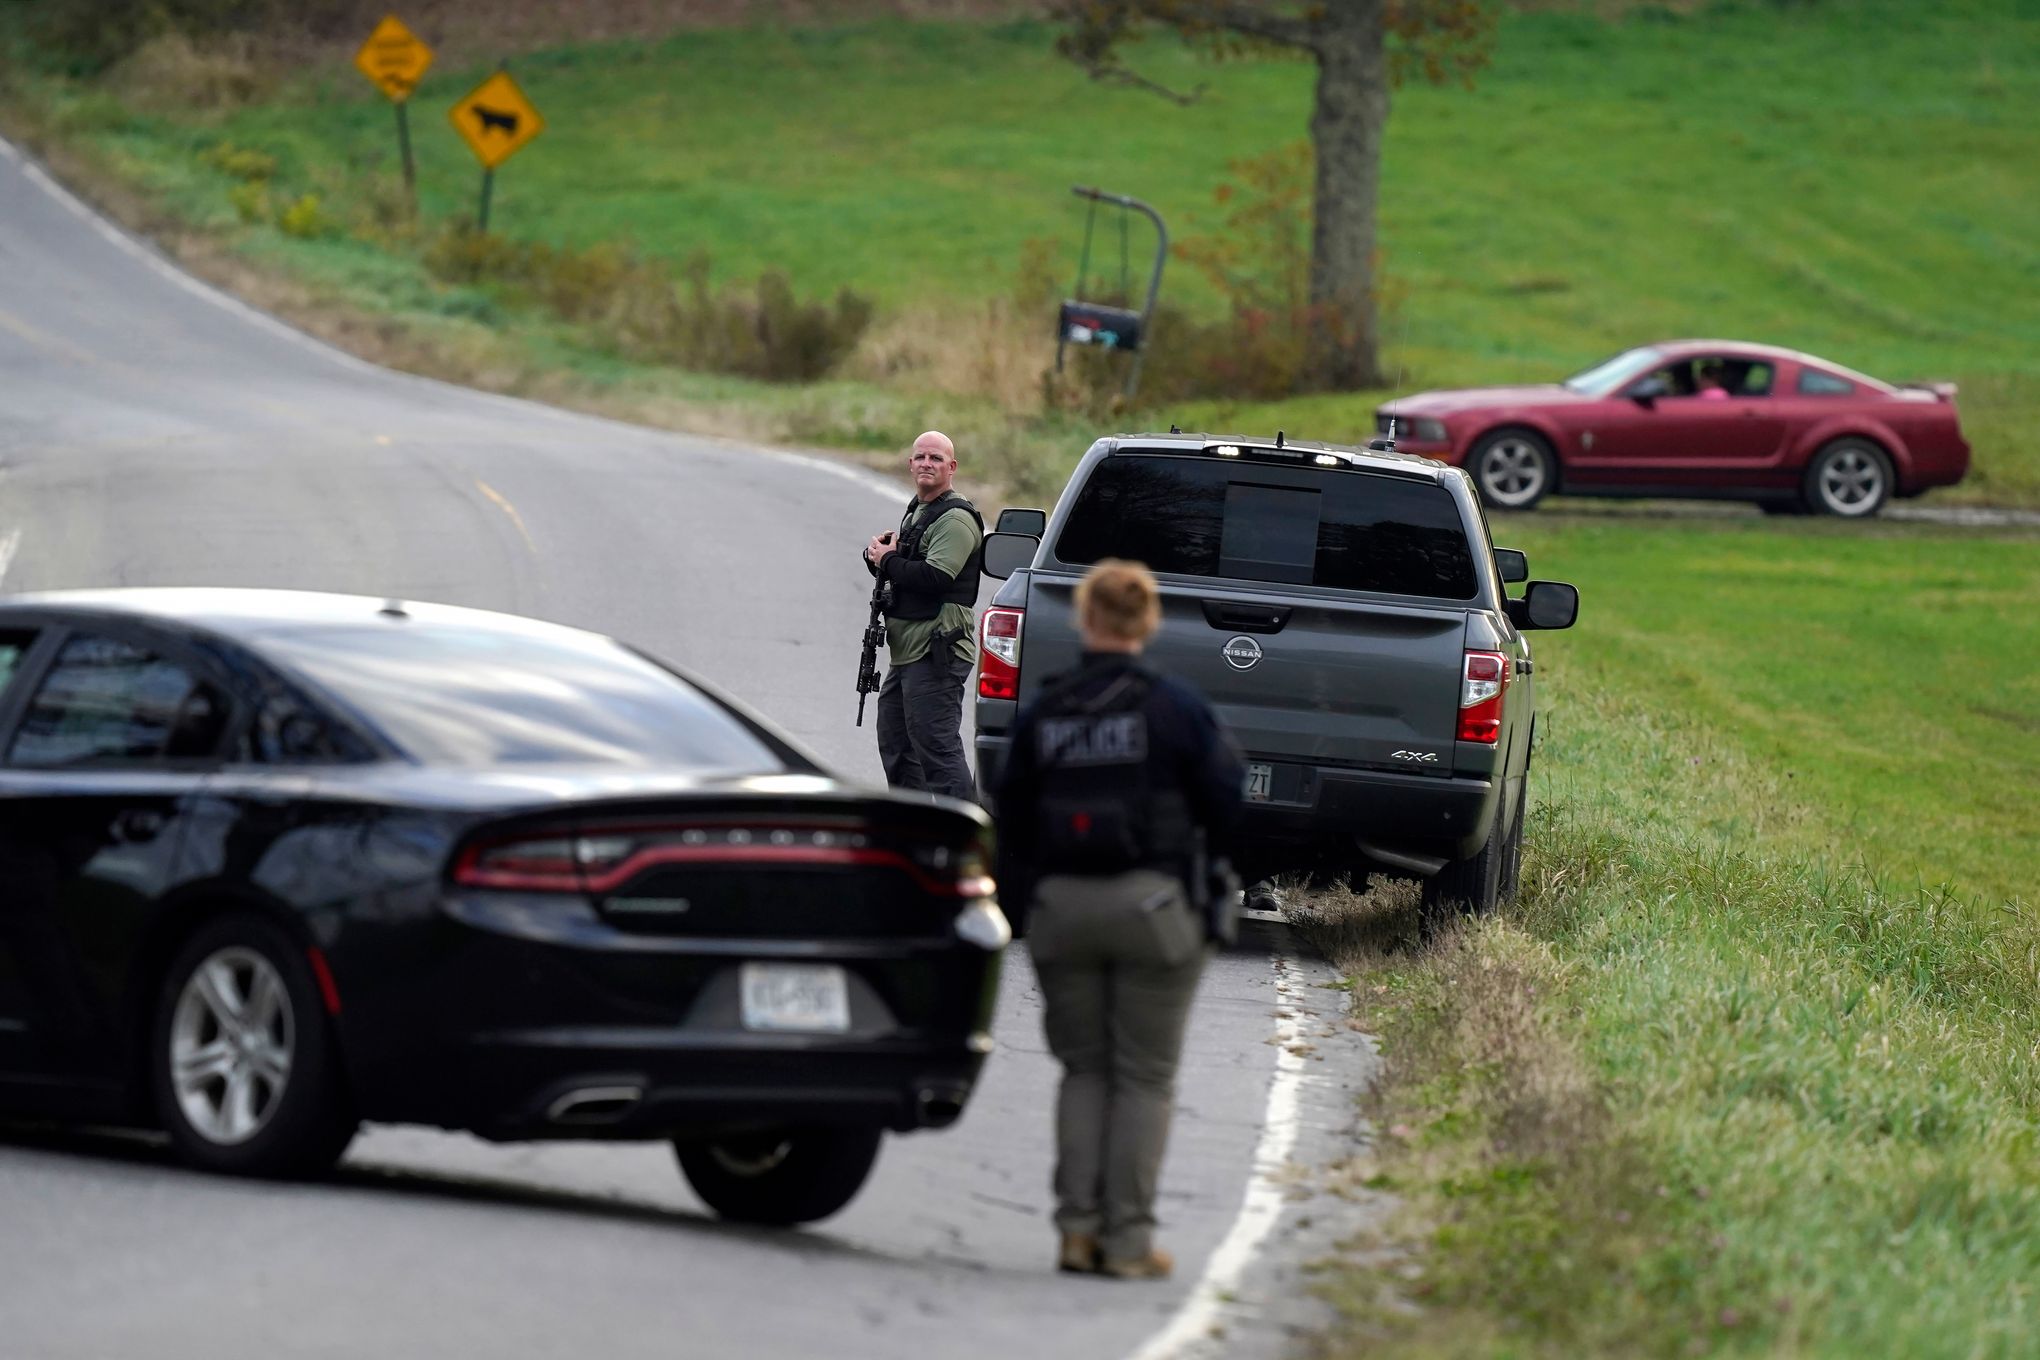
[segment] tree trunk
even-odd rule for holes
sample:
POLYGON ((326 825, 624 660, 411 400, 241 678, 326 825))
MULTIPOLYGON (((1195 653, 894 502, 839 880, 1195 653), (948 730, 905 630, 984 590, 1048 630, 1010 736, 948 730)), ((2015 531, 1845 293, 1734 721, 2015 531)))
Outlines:
POLYGON ((1388 119, 1390 87, 1382 0, 1346 0, 1333 6, 1315 49, 1320 71, 1311 128, 1316 160, 1313 249, 1310 288, 1313 315, 1308 377, 1315 387, 1334 390, 1386 386, 1380 363, 1376 283, 1376 214, 1382 139, 1388 119))

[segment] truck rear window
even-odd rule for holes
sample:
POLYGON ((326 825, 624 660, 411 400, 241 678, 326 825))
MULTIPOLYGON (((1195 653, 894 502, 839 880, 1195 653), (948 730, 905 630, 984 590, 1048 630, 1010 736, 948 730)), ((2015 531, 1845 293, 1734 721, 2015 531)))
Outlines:
POLYGON ((1107 556, 1139 560, 1156 572, 1321 586, 1349 590, 1464 600, 1476 595, 1476 577, 1466 532, 1450 492, 1435 484, 1349 471, 1327 471, 1200 458, 1134 455, 1108 458, 1095 467, 1055 544, 1055 557, 1070 565, 1087 565, 1107 556))

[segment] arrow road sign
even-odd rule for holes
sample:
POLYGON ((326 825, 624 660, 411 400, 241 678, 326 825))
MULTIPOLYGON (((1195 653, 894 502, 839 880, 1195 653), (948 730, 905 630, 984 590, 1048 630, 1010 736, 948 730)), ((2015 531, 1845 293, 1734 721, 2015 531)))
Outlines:
POLYGON ((399 102, 406 100, 433 60, 433 51, 393 14, 384 18, 356 54, 355 63, 364 75, 381 89, 389 99, 399 102))

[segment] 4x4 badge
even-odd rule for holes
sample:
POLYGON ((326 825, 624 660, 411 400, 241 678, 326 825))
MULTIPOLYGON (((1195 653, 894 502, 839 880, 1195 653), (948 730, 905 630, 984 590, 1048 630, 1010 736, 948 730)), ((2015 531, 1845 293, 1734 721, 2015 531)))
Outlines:
POLYGON ((1398 750, 1393 753, 1393 758, 1410 763, 1436 763, 1439 757, 1436 752, 1422 752, 1410 750, 1398 750))
POLYGON ((1227 663, 1236 669, 1248 670, 1261 660, 1263 655, 1261 647, 1253 638, 1246 636, 1235 636, 1223 645, 1222 654, 1227 663))

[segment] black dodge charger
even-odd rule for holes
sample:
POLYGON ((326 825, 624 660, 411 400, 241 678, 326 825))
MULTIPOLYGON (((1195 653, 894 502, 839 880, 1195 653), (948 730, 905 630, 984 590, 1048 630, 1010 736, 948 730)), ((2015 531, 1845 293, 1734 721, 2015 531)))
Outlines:
POLYGON ((587 632, 476 610, 294 592, 195 589, 71 592, 0 600, 0 1112, 161 1127, 186 1159, 205 1168, 269 1175, 313 1172, 337 1158, 361 1120, 434 1124, 497 1139, 670 1139, 694 1189, 723 1216, 778 1224, 815 1220, 848 1203, 874 1163, 883 1131, 945 1126, 959 1117, 986 1053, 1005 925, 986 872, 984 815, 965 804, 855 789, 832 778, 755 716, 638 650, 587 632))

